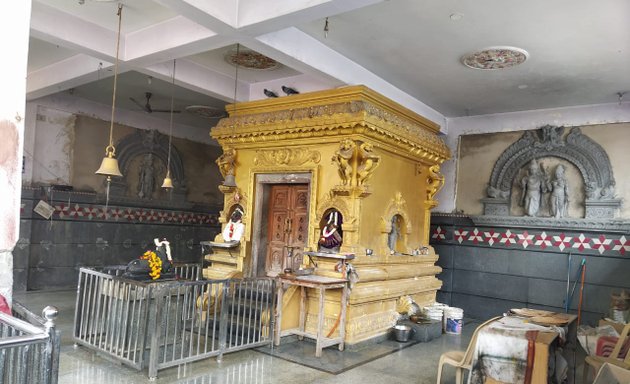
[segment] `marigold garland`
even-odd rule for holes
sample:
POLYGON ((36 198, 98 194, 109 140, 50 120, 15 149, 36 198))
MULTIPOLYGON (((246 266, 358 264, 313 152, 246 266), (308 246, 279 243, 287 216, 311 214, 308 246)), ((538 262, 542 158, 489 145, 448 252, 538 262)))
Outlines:
POLYGON ((141 258, 142 259, 148 260, 148 263, 151 270, 148 275, 154 280, 159 279, 161 274, 162 266, 162 260, 157 256, 155 252, 151 251, 146 251, 141 258))

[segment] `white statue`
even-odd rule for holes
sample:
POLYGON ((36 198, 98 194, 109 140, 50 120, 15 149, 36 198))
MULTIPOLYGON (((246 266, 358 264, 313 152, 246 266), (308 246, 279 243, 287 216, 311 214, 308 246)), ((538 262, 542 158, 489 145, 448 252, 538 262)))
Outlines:
POLYGON ((222 235, 225 242, 239 242, 244 234, 244 225, 242 222, 242 218, 243 212, 241 208, 237 207, 230 216, 230 220, 222 231, 222 235))
POLYGON ((540 169, 536 160, 532 159, 529 165, 528 175, 521 179, 522 192, 521 205, 523 205, 525 209, 525 214, 528 216, 536 216, 540 208, 541 198, 543 193, 547 192, 544 173, 540 169))
POLYGON ((551 183, 552 191, 550 201, 551 213, 556 218, 562 218, 566 216, 568 204, 568 196, 569 192, 568 188, 568 184, 564 174, 565 168, 561 164, 556 167, 555 174, 555 179, 551 183))

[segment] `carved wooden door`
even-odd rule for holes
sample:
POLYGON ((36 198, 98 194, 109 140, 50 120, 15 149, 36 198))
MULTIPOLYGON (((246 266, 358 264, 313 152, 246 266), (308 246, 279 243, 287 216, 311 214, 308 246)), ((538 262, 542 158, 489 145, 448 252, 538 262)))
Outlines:
POLYGON ((268 215, 268 235, 266 259, 266 271, 268 275, 276 275, 283 272, 285 268, 297 269, 301 263, 303 250, 307 239, 308 221, 308 184, 275 184, 271 186, 268 215))

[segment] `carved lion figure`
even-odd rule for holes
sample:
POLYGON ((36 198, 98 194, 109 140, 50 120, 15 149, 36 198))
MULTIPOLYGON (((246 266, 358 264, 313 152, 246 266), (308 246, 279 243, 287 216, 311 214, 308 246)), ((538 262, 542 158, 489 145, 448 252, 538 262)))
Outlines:
POLYGON ((344 139, 340 144, 339 149, 335 153, 332 158, 333 163, 336 163, 338 167, 338 172, 343 184, 344 185, 348 185, 352 178, 352 165, 351 160, 353 156, 356 145, 352 140, 348 139, 344 139))
POLYGON ((225 178, 229 175, 234 175, 235 164, 236 160, 236 150, 232 148, 226 148, 223 153, 216 161, 216 162, 223 177, 225 178))
POLYGON ((360 145, 359 148, 360 163, 357 169, 357 185, 361 185, 369 179, 374 171, 380 163, 380 156, 376 155, 373 151, 373 144, 365 142, 360 145))
POLYGON ((437 192, 441 189, 444 184, 445 179, 443 175, 439 172, 441 167, 438 165, 433 165, 428 168, 427 183, 427 199, 432 200, 437 192))

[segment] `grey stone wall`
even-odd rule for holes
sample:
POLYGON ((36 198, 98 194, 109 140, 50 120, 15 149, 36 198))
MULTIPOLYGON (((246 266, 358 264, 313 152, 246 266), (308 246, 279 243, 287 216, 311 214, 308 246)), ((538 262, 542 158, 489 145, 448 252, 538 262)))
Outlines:
POLYGON ((55 192, 45 198, 56 209, 50 221, 33 212, 33 208, 42 197, 41 190, 25 188, 22 192, 22 203, 19 240, 13 252, 13 286, 15 291, 54 289, 72 289, 76 287, 79 268, 85 266, 97 266, 126 264, 154 247, 152 242, 155 237, 166 238, 170 241, 173 257, 176 261, 201 262, 200 241, 211 240, 220 230, 216 208, 189 205, 184 208, 155 206, 159 202, 146 202, 135 204, 128 202, 123 205, 109 204, 105 210, 105 205, 96 194, 55 192))
MULTIPOLYGON (((498 226, 477 226, 468 217, 433 215, 431 226, 431 242, 439 256, 438 264, 444 271, 438 276, 444 283, 438 294, 438 300, 453 306, 463 308, 465 316, 474 318, 483 319, 498 315, 512 308, 528 307, 564 312, 569 252, 572 258, 571 273, 571 287, 577 274, 581 260, 586 258, 586 271, 582 310, 585 322, 593 324, 608 312, 611 292, 630 288, 630 243, 628 234, 620 233, 590 232, 586 230, 567 230, 535 228, 510 228, 498 226)), ((570 309, 570 313, 576 313, 580 287, 578 282, 570 309)))

